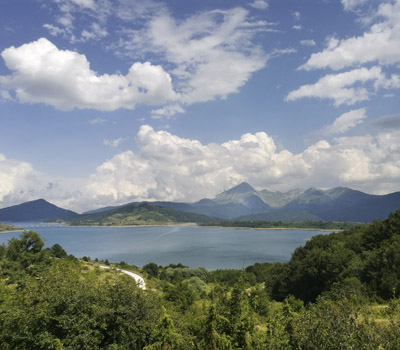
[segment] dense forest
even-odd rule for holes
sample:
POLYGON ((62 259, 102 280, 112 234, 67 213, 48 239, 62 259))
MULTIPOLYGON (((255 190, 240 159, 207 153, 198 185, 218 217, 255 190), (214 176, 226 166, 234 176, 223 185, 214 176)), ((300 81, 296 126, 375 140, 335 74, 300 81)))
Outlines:
POLYGON ((241 270, 222 270, 208 271, 203 268, 190 268, 180 264, 165 266, 149 263, 141 268, 121 262, 110 266, 139 273, 146 279, 146 291, 139 288, 133 279, 113 269, 101 269, 100 264, 111 264, 86 257, 79 259, 66 253, 59 244, 46 249, 40 236, 33 232, 26 232, 0 246, 0 349, 9 349, 127 349, 161 350, 182 349, 210 350, 217 349, 325 350, 352 349, 400 349, 400 210, 387 219, 362 226, 356 226, 342 232, 315 236, 302 247, 296 248, 289 263, 258 263, 241 270))
POLYGON ((359 226, 361 223, 349 222, 338 222, 316 221, 290 222, 274 221, 226 221, 222 222, 203 223, 199 226, 214 226, 230 228, 249 228, 264 229, 269 228, 274 229, 278 228, 291 229, 305 229, 328 230, 341 230, 348 229, 355 226, 359 226))

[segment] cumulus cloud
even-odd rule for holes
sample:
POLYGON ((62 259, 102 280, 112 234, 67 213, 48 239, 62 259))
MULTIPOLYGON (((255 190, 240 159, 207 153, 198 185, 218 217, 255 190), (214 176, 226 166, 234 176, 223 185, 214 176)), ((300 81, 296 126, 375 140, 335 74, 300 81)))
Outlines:
MULTIPOLYGON (((161 104, 179 100, 181 106, 223 98, 237 92, 251 78, 252 74, 265 67, 268 59, 275 57, 278 53, 274 52, 268 55, 253 39, 257 33, 277 30, 270 27, 277 24, 251 18, 247 10, 239 7, 231 9, 199 12, 182 20, 174 18, 164 5, 150 1, 145 2, 120 0, 114 2, 112 7, 109 0, 94 1, 54 0, 59 13, 57 23, 44 25, 53 36, 60 35, 69 38, 72 43, 102 39, 105 47, 116 54, 142 61, 150 56, 168 68, 168 73, 160 66, 155 66, 148 62, 134 64, 128 75, 113 74, 98 75, 91 70, 85 56, 68 50, 59 50, 47 40, 43 39, 17 48, 12 47, 3 51, 3 57, 7 65, 15 68, 12 76, 2 78, 3 84, 15 90, 21 102, 43 102, 55 106, 60 109, 81 108, 97 108, 103 110, 113 110, 117 108, 133 108, 136 103, 161 104), (55 71, 60 74, 67 55, 74 61, 76 80, 73 73, 67 80, 61 79, 58 84, 48 79, 43 81, 44 70, 49 63, 51 68, 62 62, 61 68, 55 71), (32 56, 36 62, 43 62, 42 70, 35 74, 21 70, 26 64, 16 66, 12 60, 28 61, 26 54, 32 56), (133 68, 137 74, 146 75, 141 81, 146 80, 147 84, 138 86, 131 79, 133 68), (79 32, 74 25, 76 14, 88 21, 79 32), (70 87, 75 84, 83 88, 73 91, 70 87), (118 23, 118 40, 114 40, 116 32, 116 23, 118 23), (64 97, 54 96, 58 90, 64 97), (139 25, 132 26, 133 21, 139 25), (148 87, 150 81, 155 83, 148 87), (64 60, 59 62, 62 55, 64 60)), ((265 9, 268 3, 261 0, 257 0, 249 5, 265 9)), ((288 51, 282 50, 278 54, 284 54, 288 51)), ((57 80, 61 76, 54 75, 57 80)))
POLYGON ((78 205, 77 203, 82 201, 81 192, 77 189, 84 188, 85 181, 74 179, 67 179, 51 178, 36 170, 30 163, 8 158, 0 153, 0 207, 5 207, 22 203, 23 202, 44 198, 51 202, 61 206, 77 210, 81 208, 81 203, 78 205))
MULTIPOLYGON (((338 186, 346 186, 372 193, 386 193, 398 190, 400 183, 400 130, 379 129, 377 134, 358 137, 345 137, 335 138, 331 143, 324 140, 317 141, 300 153, 294 154, 286 150, 279 150, 271 137, 264 132, 243 134, 239 139, 218 143, 203 144, 197 140, 183 138, 164 131, 156 131, 148 125, 143 125, 136 136, 138 152, 128 151, 117 154, 99 166, 89 178, 72 183, 62 179, 53 179, 35 170, 31 164, 9 159, 0 154, 0 205, 3 207, 39 198, 44 198, 58 205, 77 211, 89 210, 98 207, 135 201, 148 200, 195 201, 205 197, 213 198, 218 193, 243 181, 247 181, 257 188, 283 191, 299 187, 307 188, 312 186, 326 188, 338 186)), ((341 132, 352 124, 362 120, 361 112, 358 117, 341 116, 336 126, 336 131, 341 132)))
MULTIPOLYGON (((382 133, 375 136, 336 138, 331 144, 323 140, 317 142, 298 154, 294 154, 286 150, 278 150, 273 139, 265 133, 245 134, 239 139, 217 144, 204 145, 196 140, 185 139, 163 131, 156 131, 151 127, 146 125, 141 127, 136 139, 140 150, 137 154, 129 151, 117 155, 102 164, 90 178, 87 190, 92 202, 98 206, 107 205, 111 202, 120 203, 137 200, 160 200, 195 201, 205 197, 211 198, 221 191, 243 181, 247 181, 258 188, 266 188, 274 190, 286 190, 298 187, 330 187, 345 185, 369 192, 392 191, 398 189, 400 174, 400 148, 396 140, 400 135, 399 131, 382 133)), ((351 116, 341 116, 341 125, 335 125, 339 133, 349 127, 351 116)), ((359 118, 353 117, 353 124, 362 119, 360 115, 364 111, 359 111, 359 118)))
POLYGON ((137 104, 157 105, 179 98, 173 89, 170 75, 164 71, 162 67, 153 65, 148 62, 132 64, 127 75, 116 74, 112 75, 106 74, 100 75, 90 69, 90 64, 84 55, 68 50, 60 50, 47 39, 42 38, 34 42, 26 44, 16 48, 12 46, 1 53, 8 69, 13 73, 8 76, 0 76, 0 83, 3 88, 14 90, 18 101, 25 103, 44 103, 53 106, 58 109, 65 110, 76 108, 86 109, 88 108, 109 111, 121 108, 134 109, 137 104))
MULTIPOLYGON (((339 40, 335 38, 330 39, 327 46, 323 51, 312 54, 306 63, 299 68, 307 70, 326 68, 328 67, 334 70, 339 70, 350 66, 372 62, 377 62, 382 65, 392 65, 400 62, 400 0, 392 2, 385 2, 379 6, 376 16, 383 19, 382 21, 373 25, 370 29, 361 36, 339 40)), ((343 0, 342 2, 348 9, 364 1, 356 0, 343 0)))
POLYGON ((352 110, 343 114, 336 119, 332 124, 324 128, 323 131, 324 134, 331 134, 344 133, 355 126, 363 122, 366 117, 366 108, 361 108, 356 110, 352 110))
POLYGON ((361 101, 369 100, 370 92, 364 87, 353 87, 357 83, 364 83, 371 81, 379 82, 385 80, 385 76, 383 75, 380 67, 375 66, 369 69, 365 68, 355 69, 347 72, 336 74, 329 74, 319 79, 317 83, 313 84, 303 85, 298 89, 290 92, 286 98, 286 101, 294 101, 306 97, 311 97, 325 99, 332 99, 337 107, 338 106, 344 104, 351 105, 361 101))

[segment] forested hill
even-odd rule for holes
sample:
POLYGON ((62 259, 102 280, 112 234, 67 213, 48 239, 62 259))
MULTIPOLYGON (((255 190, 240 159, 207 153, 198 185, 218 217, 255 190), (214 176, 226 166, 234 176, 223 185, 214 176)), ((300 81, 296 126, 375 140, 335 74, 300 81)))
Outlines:
POLYGON ((115 226, 138 225, 155 225, 181 223, 202 223, 219 222, 222 220, 204 215, 191 213, 186 213, 148 203, 141 203, 139 204, 132 204, 106 211, 89 214, 78 215, 73 217, 62 220, 73 226, 88 225, 108 226, 111 225, 115 226))
POLYGON ((121 349, 156 350, 315 350, 361 349, 368 350, 398 350, 400 346, 400 299, 398 295, 400 284, 400 210, 385 220, 354 228, 338 233, 313 237, 305 246, 297 249, 289 263, 258 263, 241 270, 224 270, 208 271, 203 268, 190 268, 177 263, 162 267, 150 262, 141 268, 121 262, 103 270, 100 266, 110 262, 93 260, 87 257, 80 259, 66 253, 58 243, 46 249, 39 235, 33 232, 26 232, 0 246, 0 349, 110 350, 121 349), (146 280, 147 291, 138 288, 133 279, 120 273, 114 267, 141 274, 146 280))
POLYGON ((275 264, 268 275, 266 285, 269 289, 272 297, 278 300, 284 300, 289 294, 308 302, 313 301, 323 293, 329 292, 332 288, 341 289, 354 289, 354 292, 386 300, 396 295, 400 289, 400 209, 382 221, 376 221, 368 225, 355 227, 342 232, 315 236, 302 247, 297 248, 288 264, 275 264))

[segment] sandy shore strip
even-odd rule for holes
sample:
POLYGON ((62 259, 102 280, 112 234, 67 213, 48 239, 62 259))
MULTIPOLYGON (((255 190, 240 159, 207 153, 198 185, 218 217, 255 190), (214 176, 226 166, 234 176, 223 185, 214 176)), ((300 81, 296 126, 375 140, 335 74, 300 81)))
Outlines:
POLYGON ((20 229, 16 230, 12 230, 4 231, 0 231, 0 234, 5 233, 12 233, 25 232, 25 230, 23 229, 20 229))
POLYGON ((99 267, 105 269, 110 269, 118 271, 128 275, 133 278, 134 278, 139 288, 143 289, 144 290, 146 289, 145 280, 140 276, 132 272, 125 270, 117 268, 112 268, 114 267, 100 265, 99 267))

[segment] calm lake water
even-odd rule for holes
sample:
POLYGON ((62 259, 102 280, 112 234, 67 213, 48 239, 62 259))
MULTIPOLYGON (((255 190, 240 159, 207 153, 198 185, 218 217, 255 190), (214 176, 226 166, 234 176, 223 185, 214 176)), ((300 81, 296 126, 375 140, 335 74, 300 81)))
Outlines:
MULTIPOLYGON (((25 229, 38 232, 45 241, 45 246, 49 247, 56 243, 60 244, 68 253, 77 257, 88 256, 93 259, 107 259, 111 262, 118 262, 123 261, 140 266, 153 262, 163 266, 172 263, 181 263, 190 267, 204 267, 210 270, 230 268, 239 269, 258 262, 284 262, 289 260, 295 248, 304 245, 307 239, 318 234, 326 234, 327 232, 311 230, 274 230, 232 229, 209 227, 185 226, 127 227, 40 227, 36 224, 29 227, 25 225, 25 229)), ((5 243, 13 237, 18 237, 21 233, 0 233, 0 244, 5 243)))

